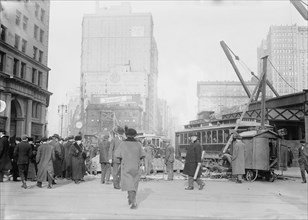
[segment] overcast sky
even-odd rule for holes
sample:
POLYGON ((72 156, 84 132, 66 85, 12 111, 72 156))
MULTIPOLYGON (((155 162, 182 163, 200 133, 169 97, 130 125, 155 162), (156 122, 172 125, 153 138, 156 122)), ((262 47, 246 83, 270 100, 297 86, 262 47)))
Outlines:
MULTIPOLYGON (((257 48, 266 36, 271 25, 307 25, 307 23, 288 0, 262 1, 229 1, 218 0, 196 1, 139 1, 131 2, 132 12, 148 12, 152 13, 154 25, 154 35, 158 48, 158 96, 167 100, 168 104, 173 108, 181 123, 185 123, 196 118, 197 110, 197 81, 210 80, 238 80, 235 73, 220 46, 219 41, 224 40, 229 46, 251 70, 257 72, 257 48)), ((48 65, 51 69, 49 83, 49 89, 52 93, 49 110, 49 133, 59 133, 58 125, 59 117, 57 111, 58 105, 66 104, 66 93, 80 85, 80 81, 82 20, 83 14, 95 13, 95 1, 51 0, 50 17, 48 65)), ((100 1, 101 6, 119 5, 122 1, 100 1)), ((251 76, 245 69, 241 69, 244 79, 249 80, 251 76)))

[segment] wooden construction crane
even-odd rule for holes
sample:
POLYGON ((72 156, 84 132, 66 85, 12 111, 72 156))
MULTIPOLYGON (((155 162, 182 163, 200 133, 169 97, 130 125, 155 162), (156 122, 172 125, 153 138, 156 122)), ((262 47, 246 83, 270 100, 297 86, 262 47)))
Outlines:
POLYGON ((308 10, 304 5, 303 1, 301 0, 290 0, 290 1, 297 10, 301 15, 304 19, 308 21, 308 10))

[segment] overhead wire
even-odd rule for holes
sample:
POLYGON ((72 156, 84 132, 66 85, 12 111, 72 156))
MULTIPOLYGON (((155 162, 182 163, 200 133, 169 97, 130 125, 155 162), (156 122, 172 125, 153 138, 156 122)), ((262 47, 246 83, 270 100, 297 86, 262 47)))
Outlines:
POLYGON ((277 73, 286 84, 294 90, 294 92, 298 91, 297 92, 299 91, 293 87, 293 86, 288 83, 280 73, 272 63, 270 59, 268 59, 268 60, 270 64, 277 73))

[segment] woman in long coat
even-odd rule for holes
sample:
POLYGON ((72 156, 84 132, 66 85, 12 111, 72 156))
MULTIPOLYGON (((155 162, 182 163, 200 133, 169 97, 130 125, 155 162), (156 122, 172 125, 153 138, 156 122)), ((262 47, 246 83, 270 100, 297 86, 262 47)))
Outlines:
POLYGON ((236 134, 234 136, 235 142, 233 143, 232 162, 232 173, 233 175, 237 175, 237 183, 242 183, 242 175, 245 174, 245 152, 245 144, 241 141, 242 137, 240 135, 236 134))
POLYGON ((42 143, 38 148, 38 149, 36 157, 36 161, 38 166, 37 181, 37 186, 41 188, 42 186, 42 182, 46 181, 47 178, 48 182, 48 188, 52 188, 52 185, 54 173, 53 162, 55 159, 55 152, 53 146, 47 143, 47 138, 42 138, 43 145, 42 143))
POLYGON ((75 141, 73 145, 71 146, 70 150, 70 154, 72 157, 72 180, 77 184, 81 182, 79 181, 82 181, 84 174, 85 159, 86 157, 83 147, 82 142, 81 144, 82 137, 78 135, 78 136, 75 137, 75 141))
POLYGON ((127 139, 121 143, 118 149, 115 153, 115 157, 119 158, 121 161, 121 179, 120 183, 122 191, 128 191, 128 201, 129 205, 131 205, 130 209, 136 209, 137 207, 136 198, 136 194, 138 187, 140 176, 140 168, 139 170, 141 160, 145 157, 145 153, 140 142, 139 142, 134 138, 137 134, 136 130, 129 128, 126 133, 127 139))

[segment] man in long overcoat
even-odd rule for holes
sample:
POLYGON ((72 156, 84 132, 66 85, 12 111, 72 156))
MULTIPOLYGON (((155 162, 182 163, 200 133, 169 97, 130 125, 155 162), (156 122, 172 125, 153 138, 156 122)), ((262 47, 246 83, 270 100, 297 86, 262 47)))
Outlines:
POLYGON ((237 183, 242 183, 242 177, 245 173, 245 153, 244 155, 245 149, 245 145, 242 141, 242 137, 238 134, 234 134, 234 138, 235 140, 233 143, 232 162, 232 173, 233 175, 237 175, 237 183))
POLYGON ((62 172, 63 154, 63 146, 59 143, 60 139, 60 136, 58 134, 54 134, 52 137, 52 141, 49 143, 54 147, 55 153, 55 160, 53 162, 54 169, 54 173, 55 177, 62 177, 62 172))
POLYGON ((108 159, 108 155, 110 147, 109 137, 110 136, 106 135, 102 138, 104 139, 99 143, 99 158, 101 166, 101 184, 105 184, 103 183, 109 184, 110 180, 111 168, 111 166, 108 159))
POLYGON ((173 172, 175 156, 174 153, 174 148, 169 142, 167 145, 165 156, 166 171, 168 176, 167 180, 173 180, 173 172))
POLYGON ((131 204, 131 209, 137 209, 136 195, 138 188, 140 176, 140 171, 139 169, 141 161, 145 156, 145 154, 142 148, 142 144, 134 138, 137 134, 136 130, 129 128, 126 133, 127 139, 122 142, 120 146, 115 153, 115 157, 119 158, 121 161, 121 187, 122 191, 128 191, 128 202, 130 206, 131 204))
POLYGON ((191 143, 187 150, 187 153, 185 158, 185 162, 184 166, 183 173, 184 174, 188 175, 188 187, 184 189, 189 190, 193 190, 194 188, 194 175, 199 164, 200 168, 198 172, 196 181, 199 186, 199 190, 203 189, 205 185, 203 181, 200 178, 200 177, 202 173, 201 164, 202 160, 202 151, 201 146, 199 142, 199 138, 197 133, 191 133, 190 135, 191 143))
POLYGON ((53 162, 55 159, 55 154, 53 146, 47 143, 47 138, 43 136, 42 141, 43 142, 39 147, 36 156, 36 161, 38 166, 37 181, 37 186, 41 188, 42 186, 42 182, 46 181, 47 178, 48 182, 48 188, 52 188, 53 177, 54 175, 53 162))
POLYGON ((72 135, 71 134, 68 138, 67 142, 65 143, 63 147, 64 147, 64 156, 65 172, 65 178, 67 179, 71 179, 72 177, 72 155, 70 153, 70 149, 74 142, 74 136, 72 135))
POLYGON ((30 144, 28 142, 28 137, 27 135, 23 135, 21 139, 22 141, 19 143, 17 145, 14 151, 14 157, 16 158, 20 177, 22 182, 22 187, 26 189, 27 187, 26 182, 28 173, 28 169, 30 158, 32 155, 32 148, 30 144))
POLYGON ((120 145, 124 138, 124 129, 120 127, 117 127, 116 131, 115 129, 115 137, 111 140, 108 158, 109 158, 109 163, 113 164, 112 165, 113 187, 114 186, 115 189, 120 189, 120 182, 121 172, 120 165, 120 161, 119 159, 115 157, 115 153, 120 145))
POLYGON ((9 147, 10 147, 8 139, 5 135, 7 133, 3 130, 0 130, 0 182, 3 182, 3 179, 4 173, 11 169, 11 163, 9 155, 9 147))
POLYGON ((80 135, 76 135, 78 136, 75 136, 75 141, 73 145, 72 145, 70 149, 70 153, 72 157, 72 180, 77 184, 79 184, 83 179, 84 175, 84 171, 85 161, 86 155, 84 151, 84 148, 81 142, 82 142, 82 138, 80 135))
POLYGON ((305 170, 308 175, 308 144, 304 141, 300 141, 301 146, 300 146, 298 150, 299 152, 298 157, 298 161, 300 169, 302 179, 302 183, 306 183, 306 177, 305 170))

